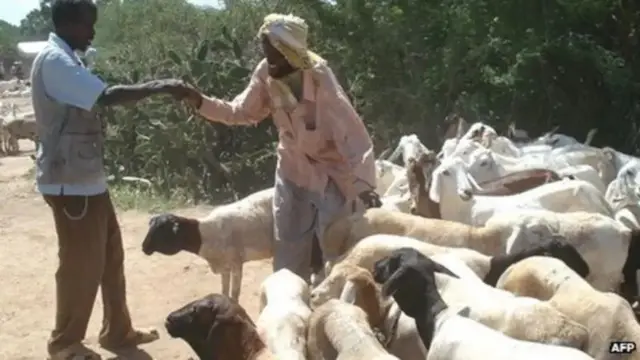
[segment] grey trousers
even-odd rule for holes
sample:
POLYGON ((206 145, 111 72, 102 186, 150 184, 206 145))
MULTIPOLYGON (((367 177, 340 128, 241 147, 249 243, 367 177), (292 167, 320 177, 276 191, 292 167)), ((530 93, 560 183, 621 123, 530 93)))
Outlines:
POLYGON ((349 215, 355 211, 364 211, 364 206, 361 201, 355 200, 347 202, 334 182, 330 179, 323 195, 307 190, 298 186, 294 183, 281 177, 276 172, 275 183, 275 190, 273 206, 275 241, 274 248, 273 271, 275 272, 283 268, 287 268, 308 282, 311 274, 311 256, 314 243, 314 237, 319 240, 320 251, 322 249, 322 241, 325 228, 336 218, 349 215))

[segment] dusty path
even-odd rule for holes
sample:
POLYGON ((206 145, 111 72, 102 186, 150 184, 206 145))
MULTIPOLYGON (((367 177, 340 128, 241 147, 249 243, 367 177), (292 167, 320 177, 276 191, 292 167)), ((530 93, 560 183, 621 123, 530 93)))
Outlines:
MULTIPOLYGON (((51 213, 39 194, 34 189, 33 180, 24 178, 34 163, 29 157, 31 150, 16 157, 0 157, 0 282, 0 360, 46 359, 46 341, 53 321, 54 311, 54 274, 57 264, 57 246, 51 213)), ((185 254, 168 257, 160 255, 145 256, 139 248, 146 231, 149 214, 136 211, 118 213, 122 228, 125 247, 128 300, 135 325, 141 327, 156 327, 161 333, 161 339, 132 353, 116 355, 99 348, 97 338, 102 312, 100 295, 96 303, 87 335, 87 345, 101 354, 104 359, 187 359, 194 355, 184 342, 169 338, 163 327, 164 317, 172 310, 202 295, 220 291, 219 277, 212 274, 204 262, 199 258, 185 254)), ((241 303, 253 317, 257 315, 259 283, 270 273, 270 261, 249 263, 245 265, 241 303)), ((184 210, 179 213, 192 215, 206 213, 206 208, 184 210)), ((21 149, 32 150, 34 146, 30 141, 21 141, 21 149)))

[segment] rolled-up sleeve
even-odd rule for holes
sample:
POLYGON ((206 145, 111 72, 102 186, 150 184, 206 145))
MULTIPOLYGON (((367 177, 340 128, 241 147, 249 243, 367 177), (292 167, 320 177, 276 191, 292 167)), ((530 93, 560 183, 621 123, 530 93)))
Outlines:
POLYGON ((268 116, 270 112, 268 97, 268 93, 264 81, 259 74, 260 64, 253 73, 248 86, 230 102, 212 97, 204 97, 199 112, 204 117, 212 121, 224 123, 230 125, 250 125, 257 124, 268 116))
POLYGON ((57 52, 49 54, 43 61, 42 66, 42 77, 47 95, 59 102, 80 108, 89 111, 93 108, 99 97, 107 87, 107 84, 103 82, 100 78, 78 63, 67 54, 57 52))

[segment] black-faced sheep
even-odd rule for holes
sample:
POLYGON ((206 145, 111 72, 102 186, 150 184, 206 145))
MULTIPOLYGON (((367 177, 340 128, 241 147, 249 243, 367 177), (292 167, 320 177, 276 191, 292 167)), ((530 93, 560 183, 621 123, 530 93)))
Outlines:
POLYGON ((148 232, 142 244, 142 250, 147 256, 157 252, 167 255, 173 255, 181 251, 186 251, 198 255, 207 261, 213 273, 222 275, 222 293, 237 300, 240 294, 244 262, 271 258, 273 254, 274 235, 272 206, 273 198, 273 187, 255 193, 233 203, 216 207, 204 218, 196 219, 170 214, 156 215, 150 219, 148 232), (233 287, 229 290, 233 278, 233 287))
POLYGON ((413 249, 403 248, 374 264, 374 277, 376 281, 383 284, 382 289, 383 296, 392 296, 404 313, 414 319, 424 345, 429 351, 426 360, 473 360, 477 359, 510 360, 514 359, 525 360, 553 359, 562 360, 593 360, 593 358, 578 350, 562 346, 542 344, 514 339, 468 318, 469 310, 468 306, 457 310, 450 309, 438 292, 434 273, 437 272, 456 277, 451 271, 413 249))

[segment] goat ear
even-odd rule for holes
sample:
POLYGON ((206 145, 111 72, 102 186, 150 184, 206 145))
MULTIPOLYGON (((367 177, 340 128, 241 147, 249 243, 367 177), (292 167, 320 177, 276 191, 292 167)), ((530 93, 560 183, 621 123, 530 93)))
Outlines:
POLYGON ((603 149, 602 147, 602 152, 607 160, 609 161, 613 161, 614 159, 614 150, 608 147, 604 147, 603 149))
POLYGON ((434 171, 431 184, 429 188, 429 197, 432 201, 436 203, 440 203, 440 192, 441 182, 443 181, 442 177, 442 172, 438 171, 434 171))
POLYGON ((465 318, 469 318, 471 311, 470 307, 466 306, 465 307, 459 310, 457 314, 457 315, 465 318))
POLYGON ((509 252, 510 254, 512 246, 520 240, 523 233, 526 229, 524 225, 523 224, 519 224, 517 225, 513 225, 511 228, 511 233, 508 238, 506 244, 506 250, 508 254, 509 252))
POLYGON ((428 151, 430 152, 425 153, 425 161, 428 163, 434 162, 437 158, 437 154, 433 151, 428 151))
POLYGON ((347 303, 351 304, 355 304, 357 296, 357 290, 356 286, 353 281, 349 280, 348 280, 343 288, 340 296, 340 300, 347 303))
POLYGON ((207 332, 206 342, 207 344, 211 344, 214 343, 214 333, 218 325, 218 321, 216 320, 214 320, 209 329, 208 334, 207 332))
POLYGON ((260 293, 259 308, 259 313, 262 313, 267 304, 267 298, 265 293, 265 289, 261 287, 260 293))
POLYGON ((460 277, 447 268, 439 263, 433 261, 433 268, 434 272, 437 272, 449 275, 450 276, 457 278, 459 278, 460 277))
POLYGON ((400 278, 406 273, 408 268, 403 266, 398 269, 386 280, 381 289, 381 292, 384 297, 392 296, 398 289, 399 284, 401 283, 400 278))
POLYGON ((391 148, 386 148, 380 153, 377 159, 380 160, 380 159, 384 159, 388 156, 391 151, 391 148))

